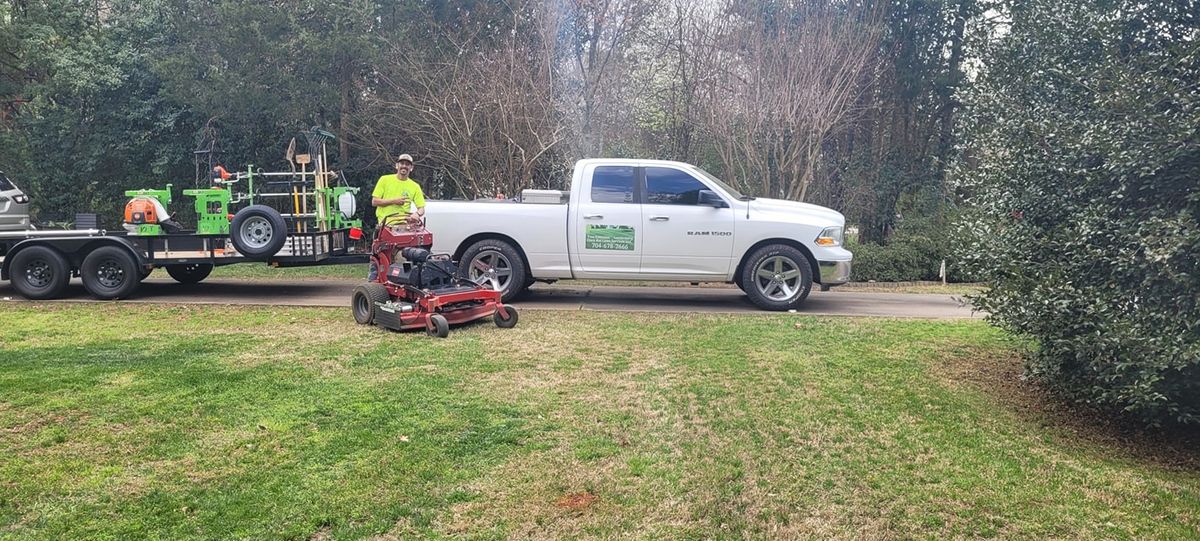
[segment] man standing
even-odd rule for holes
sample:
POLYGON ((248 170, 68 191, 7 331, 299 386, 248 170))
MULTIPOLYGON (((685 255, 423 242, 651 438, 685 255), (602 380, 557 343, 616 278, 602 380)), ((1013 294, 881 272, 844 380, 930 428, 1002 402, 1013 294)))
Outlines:
MULTIPOLYGON (((372 205, 376 207, 377 227, 384 227, 388 224, 401 223, 423 219, 425 211, 424 193, 418 183, 409 177, 413 167, 412 157, 408 154, 400 154, 395 164, 396 174, 384 175, 379 178, 372 194, 372 205)), ((377 274, 376 265, 372 261, 368 280, 375 281, 377 274)))
POLYGON ((423 192, 419 184, 408 176, 413 168, 412 157, 408 154, 400 154, 395 165, 396 174, 384 175, 379 178, 372 194, 372 205, 376 207, 376 215, 381 227, 386 218, 390 223, 406 221, 414 210, 417 217, 423 217, 425 212, 425 204, 423 192), (389 218, 393 214, 400 215, 389 218))

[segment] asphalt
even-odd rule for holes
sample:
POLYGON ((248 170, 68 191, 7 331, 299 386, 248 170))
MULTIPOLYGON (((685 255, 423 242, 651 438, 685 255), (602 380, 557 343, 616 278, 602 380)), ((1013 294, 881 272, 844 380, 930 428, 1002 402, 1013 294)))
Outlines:
MULTIPOLYGON (((735 288, 711 287, 638 287, 575 285, 535 285, 524 297, 513 303, 522 309, 666 312, 747 313, 769 314, 754 307, 742 292, 735 288)), ((351 290, 360 282, 333 280, 280 281, 213 279, 194 285, 181 285, 168 278, 152 278, 144 281, 132 298, 116 302, 159 304, 223 304, 349 307, 351 290)), ((814 291, 797 312, 812 315, 931 318, 941 319, 980 318, 983 314, 976 312, 961 298, 953 295, 868 292, 834 289, 828 292, 814 291)), ((92 301, 77 279, 72 282, 65 298, 57 302, 92 301)), ((5 302, 19 302, 23 300, 7 282, 0 282, 0 306, 5 302)))

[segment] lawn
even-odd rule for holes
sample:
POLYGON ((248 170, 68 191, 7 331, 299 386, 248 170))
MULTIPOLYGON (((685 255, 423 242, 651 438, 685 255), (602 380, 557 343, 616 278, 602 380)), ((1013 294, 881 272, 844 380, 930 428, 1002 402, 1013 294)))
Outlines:
POLYGON ((1019 383, 1019 344, 979 321, 922 321, 788 316, 680 315, 528 311, 513 331, 484 324, 457 329, 445 340, 356 326, 345 309, 4 303, 0 309, 0 539, 200 539, 623 538, 656 539, 831 538, 1200 539, 1200 456, 1184 442, 1160 439, 1140 444, 1102 424, 1083 421, 1019 383))

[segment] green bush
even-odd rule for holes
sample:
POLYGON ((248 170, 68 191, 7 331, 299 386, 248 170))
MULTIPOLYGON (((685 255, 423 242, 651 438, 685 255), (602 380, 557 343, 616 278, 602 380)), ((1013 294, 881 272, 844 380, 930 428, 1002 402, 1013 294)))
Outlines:
POLYGON ((901 281, 941 281, 939 273, 942 262, 946 260, 947 282, 962 282, 964 277, 951 252, 951 225, 958 213, 953 207, 945 203, 938 194, 918 192, 902 196, 899 205, 903 218, 898 220, 896 230, 890 235, 886 244, 862 243, 853 235, 847 237, 847 247, 854 255, 853 280, 858 281, 896 282, 901 281))
POLYGON ((1119 10, 1117 5, 1036 0, 1014 7, 1010 32, 996 41, 982 63, 986 67, 967 99, 965 140, 972 155, 972 167, 963 169, 964 189, 975 205, 971 215, 960 223, 965 240, 960 255, 967 268, 985 278, 993 287, 975 300, 997 324, 1035 339, 1039 346, 1026 365, 1029 375, 1066 395, 1097 406, 1119 410, 1148 423, 1200 423, 1200 175, 1200 47, 1181 5, 1154 2, 1119 10))
POLYGON ((847 247, 854 255, 853 280, 858 281, 876 281, 883 282, 940 280, 939 270, 945 251, 938 243, 925 236, 895 238, 885 245, 869 243, 863 244, 853 241, 849 242, 847 247))

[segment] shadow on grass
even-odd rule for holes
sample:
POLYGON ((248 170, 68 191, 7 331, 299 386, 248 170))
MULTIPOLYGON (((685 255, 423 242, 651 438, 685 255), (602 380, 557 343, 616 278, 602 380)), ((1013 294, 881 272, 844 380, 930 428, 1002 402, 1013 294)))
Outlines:
POLYGON ((964 384, 984 394, 1028 423, 1035 424, 1063 438, 1061 443, 1111 451, 1106 457, 1131 460, 1173 470, 1200 473, 1200 426, 1173 425, 1158 427, 1148 427, 1115 411, 1108 411, 1072 401, 1024 377, 1023 359, 1018 351, 1009 351, 1007 356, 997 357, 995 350, 979 349, 968 355, 948 355, 943 359, 948 363, 940 369, 950 380, 964 384))

